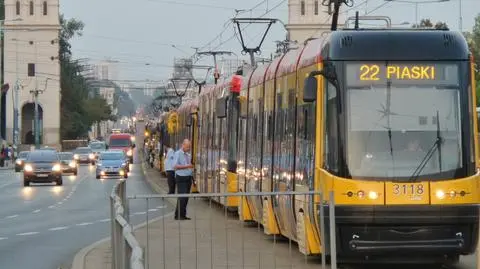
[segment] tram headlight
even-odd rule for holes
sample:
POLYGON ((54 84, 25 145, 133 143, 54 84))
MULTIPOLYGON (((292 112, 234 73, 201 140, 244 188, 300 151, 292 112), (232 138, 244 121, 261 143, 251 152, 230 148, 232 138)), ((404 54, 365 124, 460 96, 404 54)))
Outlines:
POLYGON ((377 199, 379 195, 378 194, 378 193, 374 191, 370 191, 368 194, 368 198, 372 200, 373 200, 377 199))
POLYGON ((361 190, 362 191, 358 191, 357 193, 357 197, 362 198, 366 197, 365 196, 365 192, 361 190))
POLYGON ((445 192, 442 190, 437 190, 435 194, 438 199, 444 199, 445 197, 445 192))

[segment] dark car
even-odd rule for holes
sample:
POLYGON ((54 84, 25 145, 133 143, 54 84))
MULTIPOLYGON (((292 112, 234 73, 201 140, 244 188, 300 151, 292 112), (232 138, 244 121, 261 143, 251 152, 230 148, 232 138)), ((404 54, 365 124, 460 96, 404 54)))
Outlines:
POLYGON ((29 152, 30 151, 21 151, 16 159, 15 166, 15 172, 19 172, 23 169, 24 163, 28 156, 29 152))
POLYGON ((78 163, 90 163, 95 164, 95 157, 91 148, 89 147, 78 147, 74 152, 74 158, 77 162, 78 163))
POLYGON ((63 173, 72 173, 76 176, 78 172, 77 163, 74 158, 74 154, 71 152, 59 152, 58 155, 61 162, 62 169, 63 173))
POLYGON ((31 182, 34 183, 47 183, 54 182, 58 185, 63 185, 62 174, 62 170, 59 157, 58 158, 57 152, 49 150, 36 150, 29 153, 28 157, 25 162, 24 167, 23 173, 24 177, 24 186, 29 186, 31 182))
POLYGON ((107 150, 107 146, 105 142, 97 141, 89 143, 89 146, 92 150, 95 156, 95 160, 97 160, 100 153, 105 151, 107 150))

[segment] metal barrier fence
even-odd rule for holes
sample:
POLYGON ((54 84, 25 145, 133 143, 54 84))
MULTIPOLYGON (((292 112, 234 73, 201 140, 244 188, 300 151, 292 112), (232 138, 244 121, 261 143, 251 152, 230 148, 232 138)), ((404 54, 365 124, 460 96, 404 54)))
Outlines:
POLYGON ((144 269, 143 251, 133 234, 132 228, 128 221, 129 219, 128 202, 126 198, 126 181, 122 181, 116 185, 112 191, 110 198, 111 224, 111 236, 112 258, 112 269, 144 269))
MULTIPOLYGON (((267 197, 275 197, 279 201, 296 197, 298 201, 291 201, 292 203, 317 197, 322 198, 322 193, 311 191, 305 192, 269 192, 247 193, 203 194, 179 194, 137 195, 128 197, 129 204, 145 202, 142 212, 123 213, 122 222, 126 216, 139 217, 145 216, 146 228, 135 231, 135 238, 140 242, 145 252, 144 260, 141 259, 141 249, 136 240, 118 239, 123 237, 117 230, 113 234, 112 241, 117 247, 113 252, 116 268, 125 268, 126 262, 130 261, 130 269, 145 268, 180 268, 209 268, 213 269, 222 268, 317 268, 321 264, 324 269, 326 264, 325 253, 329 254, 332 269, 336 269, 336 250, 334 214, 334 207, 328 211, 329 216, 329 224, 323 226, 324 212, 320 209, 320 236, 324 239, 326 234, 325 229, 329 229, 330 241, 326 245, 322 243, 322 248, 329 247, 326 252, 324 248, 321 255, 311 259, 305 255, 301 255, 294 241, 278 235, 278 231, 271 231, 268 239, 257 242, 259 236, 258 232, 265 229, 261 224, 241 222, 236 215, 237 210, 231 211, 215 202, 222 200, 246 198, 256 200, 262 200, 267 197), (175 202, 167 202, 171 199, 189 198, 188 209, 191 220, 184 221, 174 220, 173 215, 176 209, 172 206, 175 202), (138 249, 137 256, 132 256, 129 247, 138 249), (153 214, 160 216, 160 220, 150 223, 153 214), (127 240, 132 242, 127 246, 127 240)), ((125 194, 120 191, 117 195, 119 201, 125 201, 125 194)), ((128 227, 124 233, 124 237, 131 235, 131 230, 129 226, 123 226, 128 227)), ((125 183, 121 182, 116 190, 122 190, 125 183)), ((297 229, 292 228, 293 233, 297 234, 297 229)), ((334 203, 332 198, 329 203, 334 203)))
MULTIPOLYGON (((116 187, 116 200, 141 211, 131 213, 117 208, 116 229, 112 235, 113 257, 115 264, 113 268, 147 269, 152 268, 177 269, 225 269, 256 268, 260 269, 295 268, 309 269, 326 268, 326 263, 330 258, 330 269, 337 269, 337 225, 336 220, 339 216, 334 211, 342 209, 342 205, 335 205, 333 192, 329 193, 328 203, 324 201, 322 193, 312 191, 304 192, 282 192, 203 194, 175 194, 141 195, 125 196, 125 180, 116 187), (317 208, 304 208, 305 212, 310 212, 319 219, 307 221, 311 223, 319 223, 318 237, 313 244, 321 245, 319 256, 309 256, 301 252, 310 246, 298 244, 301 234, 312 237, 312 231, 299 229, 296 224, 302 219, 299 215, 295 217, 287 214, 298 211, 299 205, 314 198, 323 205, 324 211, 317 208), (284 215, 277 215, 277 219, 271 223, 264 216, 272 209, 265 205, 257 213, 253 208, 249 210, 256 222, 244 222, 239 220, 236 209, 232 211, 221 205, 232 199, 240 199, 242 196, 249 200, 249 204, 262 203, 267 199, 271 199, 268 204, 272 204, 277 212, 288 213, 284 215), (175 220, 172 215, 175 211, 175 203, 178 198, 189 198, 187 213, 191 220, 175 220), (128 217, 147 222, 145 227, 135 231, 135 238, 127 221, 128 217), (286 234, 291 234, 287 238, 278 234, 286 234), (260 219, 264 225, 257 224, 260 219), (293 207, 297 210, 286 210, 293 207), (286 221, 296 219, 296 222, 286 221)), ((415 218, 421 223, 426 220, 421 212, 392 212, 379 218, 389 219, 393 223, 415 218)), ((369 241, 362 229, 368 232, 368 225, 361 225, 350 239, 350 248, 360 248, 369 241)), ((440 212, 442 219, 458 219, 458 224, 474 215, 459 216, 452 209, 456 206, 446 205, 432 209, 440 212)), ((365 218, 374 218, 366 211, 341 216, 344 221, 365 218)), ((461 243, 468 243, 468 239, 452 238, 447 244, 453 245, 461 243)), ((464 268, 480 268, 477 263, 464 268)), ((379 235, 383 231, 369 230, 379 235)), ((381 207, 373 214, 380 214, 381 207)))

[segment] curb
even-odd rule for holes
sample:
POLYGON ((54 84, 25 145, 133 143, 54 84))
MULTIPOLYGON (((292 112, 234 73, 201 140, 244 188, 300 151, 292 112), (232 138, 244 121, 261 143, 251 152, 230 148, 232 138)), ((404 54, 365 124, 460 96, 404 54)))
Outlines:
MULTIPOLYGON (((104 238, 80 250, 75 256, 72 264, 72 268, 70 269, 84 269, 85 265, 85 257, 95 248, 102 244, 107 242, 111 240, 111 236, 104 238)), ((172 216, 175 213, 172 211, 162 216, 149 220, 148 223, 154 222, 163 219, 163 218, 172 216)), ((133 231, 144 227, 147 225, 147 221, 137 225, 132 228, 133 231)))
MULTIPOLYGON (((85 269, 85 257, 94 249, 100 245, 107 242, 111 240, 111 235, 81 249, 80 251, 76 253, 72 263, 71 269, 85 269)), ((147 176, 145 164, 142 159, 141 163, 142 171, 148 184, 149 184, 154 191, 160 194, 163 194, 167 192, 166 190, 155 183, 147 176)), ((154 222, 173 215, 175 211, 172 211, 162 216, 149 220, 148 223, 154 222)), ((142 228, 147 225, 147 221, 137 225, 132 228, 133 231, 142 228)), ((166 198, 167 202, 172 206, 176 205, 176 199, 172 198, 166 198)))
POLYGON ((112 238, 108 237, 103 239, 102 239, 80 250, 75 256, 72 263, 72 269, 84 269, 85 265, 85 258, 93 249, 102 244, 108 242, 112 238))

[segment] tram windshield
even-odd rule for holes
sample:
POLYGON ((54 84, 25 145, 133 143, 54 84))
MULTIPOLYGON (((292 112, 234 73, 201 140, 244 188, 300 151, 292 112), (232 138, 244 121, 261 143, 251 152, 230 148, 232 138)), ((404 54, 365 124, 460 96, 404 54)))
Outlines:
POLYGON ((388 64, 369 64, 368 69, 361 64, 347 65, 346 75, 347 79, 346 110, 347 116, 347 164, 352 177, 389 178, 403 180, 415 177, 444 178, 451 178, 462 165, 461 117, 458 66, 453 64, 414 65, 388 64), (423 167, 422 162, 426 163, 423 167))

